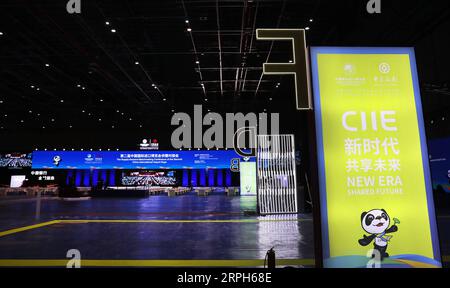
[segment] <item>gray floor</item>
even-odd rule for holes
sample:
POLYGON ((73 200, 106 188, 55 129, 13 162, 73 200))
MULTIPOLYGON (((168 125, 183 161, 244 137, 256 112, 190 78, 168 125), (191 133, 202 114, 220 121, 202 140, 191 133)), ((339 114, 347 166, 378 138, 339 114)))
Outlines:
MULTIPOLYGON (((64 201, 56 198, 46 198, 41 201, 41 214, 36 221, 36 199, 0 199, 0 232, 53 220, 63 220, 62 222, 0 236, 0 260, 5 259, 65 259, 68 249, 79 249, 83 259, 114 260, 189 260, 193 259, 216 260, 264 259, 267 250, 274 246, 278 259, 314 259, 313 238, 313 222, 310 215, 286 216, 248 216, 246 212, 255 210, 255 197, 230 197, 213 195, 206 197, 198 197, 194 195, 185 195, 172 198, 165 196, 154 196, 144 199, 94 199, 83 201, 64 201), (77 219, 77 223, 66 222, 77 219), (106 221, 98 224, 98 220, 106 221), (125 222, 113 222, 119 220, 125 222)), ((441 247, 441 253, 447 261, 450 250, 450 212, 439 210, 438 224, 441 247)))
POLYGON ((264 259, 267 250, 274 246, 279 259, 309 259, 314 258, 312 232, 312 219, 309 215, 266 217, 248 216, 243 212, 255 210, 255 197, 234 197, 218 196, 198 197, 194 195, 185 195, 180 197, 155 196, 145 199, 95 199, 84 201, 66 201, 50 199, 42 200, 40 219, 35 221, 36 203, 33 199, 28 200, 0 201, 0 231, 21 227, 52 220, 132 220, 124 223, 70 223, 64 222, 15 233, 0 237, 0 259, 64 259, 69 249, 77 249, 81 252, 83 259, 106 259, 111 260, 130 259, 178 259, 228 260, 237 259, 264 259), (140 223, 132 222, 136 220, 156 220, 161 222, 140 223), (182 222, 188 220, 195 222, 182 222))

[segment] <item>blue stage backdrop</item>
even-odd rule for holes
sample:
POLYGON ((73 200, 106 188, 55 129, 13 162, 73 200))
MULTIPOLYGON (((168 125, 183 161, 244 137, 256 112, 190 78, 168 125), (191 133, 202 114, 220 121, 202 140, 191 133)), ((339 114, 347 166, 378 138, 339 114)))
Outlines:
MULTIPOLYGON (((242 158, 233 150, 198 150, 196 151, 117 151, 111 152, 93 151, 34 151, 32 157, 32 169, 205 169, 209 168, 218 169, 230 168, 230 161, 234 158, 242 158)), ((256 161, 252 157, 249 161, 256 161)), ((200 181, 202 181, 202 175, 200 175, 200 181)), ((106 176, 100 175, 104 178, 106 176)))
POLYGON ((437 190, 440 186, 445 192, 450 193, 450 153, 449 149, 450 145, 450 138, 444 138, 440 139, 434 139, 429 141, 428 143, 430 159, 430 165, 432 176, 433 188, 437 190))

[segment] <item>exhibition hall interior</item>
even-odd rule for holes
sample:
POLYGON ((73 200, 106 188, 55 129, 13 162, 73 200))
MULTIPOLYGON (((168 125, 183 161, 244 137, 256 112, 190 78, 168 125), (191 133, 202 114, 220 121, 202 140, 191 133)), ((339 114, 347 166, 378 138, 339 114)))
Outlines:
POLYGON ((450 3, 446 1, 400 1, 236 0, 35 0, 31 1, 1 0, 0 5, 0 267, 100 268, 211 267, 234 268, 431 268, 450 267, 450 58, 450 3))

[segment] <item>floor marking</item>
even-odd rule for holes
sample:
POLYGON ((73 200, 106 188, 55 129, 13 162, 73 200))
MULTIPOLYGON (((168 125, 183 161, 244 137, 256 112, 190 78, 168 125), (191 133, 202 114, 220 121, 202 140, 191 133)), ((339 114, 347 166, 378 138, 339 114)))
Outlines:
POLYGON ((279 222, 296 222, 309 221, 309 219, 274 219, 260 220, 256 219, 254 220, 246 219, 224 220, 125 220, 109 219, 93 220, 87 219, 85 220, 58 220, 59 223, 75 224, 80 223, 78 224, 87 223, 244 223, 279 222))
POLYGON ((38 228, 55 224, 59 223, 59 221, 57 220, 52 220, 54 221, 50 221, 37 224, 23 227, 17 228, 12 229, 0 232, 0 237, 1 237, 13 234, 38 228))
MULTIPOLYGON (((236 260, 119 260, 101 260, 81 259, 81 267, 264 267, 264 259, 236 260)), ((0 259, 0 267, 66 267, 67 263, 70 259, 0 259)), ((314 259, 279 259, 275 261, 277 266, 314 266, 315 262, 314 259)))
POLYGON ((253 223, 276 222, 296 222, 309 221, 312 219, 268 219, 264 220, 252 219, 246 219, 224 220, 121 220, 109 219, 97 220, 87 219, 85 220, 54 220, 33 225, 17 228, 12 229, 0 232, 0 237, 34 229, 51 225, 56 224, 77 224, 100 223, 253 223))

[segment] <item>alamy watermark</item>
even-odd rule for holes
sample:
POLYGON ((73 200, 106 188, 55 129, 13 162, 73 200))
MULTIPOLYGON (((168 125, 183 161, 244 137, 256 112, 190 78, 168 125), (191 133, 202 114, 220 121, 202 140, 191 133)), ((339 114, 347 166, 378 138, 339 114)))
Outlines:
POLYGON ((380 14, 381 12, 381 0, 369 0, 366 7, 368 13, 373 14, 380 14))
POLYGON ((256 134, 265 135, 270 134, 275 135, 279 134, 279 113, 248 113, 244 115, 243 113, 226 113, 224 119, 221 114, 210 112, 204 115, 202 105, 194 105, 193 118, 188 113, 176 113, 171 117, 171 126, 179 126, 172 132, 171 139, 171 143, 174 149, 182 149, 195 148, 199 149, 204 148, 211 149, 215 148, 219 149, 224 148, 254 149, 256 144, 255 141, 256 134), (269 120, 270 122, 270 132, 269 129, 269 120))
POLYGON ((69 14, 75 14, 73 13, 80 14, 81 12, 81 0, 69 0, 66 5, 66 9, 69 14))
POLYGON ((66 268, 81 268, 81 252, 77 249, 69 249, 66 254, 66 258, 70 258, 66 265, 66 268))

